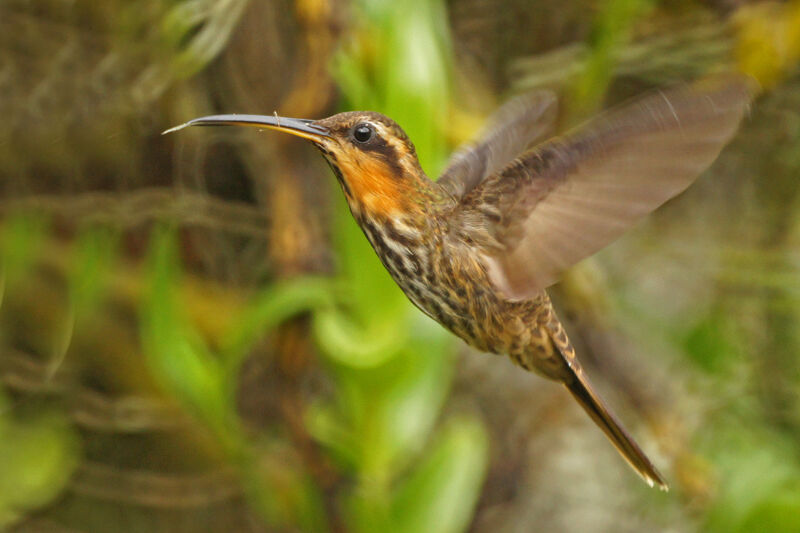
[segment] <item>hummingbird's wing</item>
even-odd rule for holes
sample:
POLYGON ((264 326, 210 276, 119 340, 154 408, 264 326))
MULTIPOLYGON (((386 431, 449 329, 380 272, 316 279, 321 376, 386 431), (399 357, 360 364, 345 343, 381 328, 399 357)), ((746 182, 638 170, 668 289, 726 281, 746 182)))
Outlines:
POLYGON ((485 249, 484 261, 492 282, 511 299, 526 299, 555 282, 563 270, 607 245, 648 213, 682 191, 711 164, 735 132, 751 101, 754 85, 748 78, 730 76, 653 93, 620 108, 604 114, 560 138, 555 138, 522 155, 501 171, 485 179, 463 198, 460 207, 461 225, 470 240, 485 249))
POLYGON ((554 93, 548 90, 538 90, 511 99, 490 117, 487 126, 476 144, 468 145, 455 153, 437 182, 456 198, 460 198, 477 185, 486 177, 498 171, 552 131, 557 112, 557 99, 554 93))

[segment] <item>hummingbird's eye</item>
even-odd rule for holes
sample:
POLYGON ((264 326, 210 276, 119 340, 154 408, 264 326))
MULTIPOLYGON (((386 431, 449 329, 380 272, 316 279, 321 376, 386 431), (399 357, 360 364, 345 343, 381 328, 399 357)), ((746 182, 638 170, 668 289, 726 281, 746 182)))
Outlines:
POLYGON ((374 127, 370 124, 366 123, 361 123, 356 125, 352 132, 353 137, 357 142, 361 143, 365 143, 372 139, 372 138, 375 133, 374 127))

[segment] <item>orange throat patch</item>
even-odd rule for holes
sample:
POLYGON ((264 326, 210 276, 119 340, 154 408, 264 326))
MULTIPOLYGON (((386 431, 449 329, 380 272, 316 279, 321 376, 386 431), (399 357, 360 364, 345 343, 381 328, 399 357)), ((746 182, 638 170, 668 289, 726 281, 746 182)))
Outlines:
POLYGON ((404 176, 396 176, 388 165, 381 161, 374 158, 363 158, 355 161, 349 158, 345 158, 338 163, 352 195, 352 199, 365 214, 383 218, 408 211, 411 206, 409 196, 412 192, 412 188, 406 181, 404 176))

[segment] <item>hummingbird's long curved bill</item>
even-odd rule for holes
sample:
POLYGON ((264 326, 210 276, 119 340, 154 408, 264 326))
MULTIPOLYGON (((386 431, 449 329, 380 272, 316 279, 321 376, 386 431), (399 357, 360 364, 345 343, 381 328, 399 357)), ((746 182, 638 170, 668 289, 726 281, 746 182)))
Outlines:
POLYGON ((185 123, 164 131, 162 135, 174 132, 190 126, 246 126, 271 129, 287 133, 314 141, 318 141, 323 138, 329 137, 329 130, 322 126, 314 124, 313 120, 264 115, 229 114, 207 116, 193 119, 185 123))

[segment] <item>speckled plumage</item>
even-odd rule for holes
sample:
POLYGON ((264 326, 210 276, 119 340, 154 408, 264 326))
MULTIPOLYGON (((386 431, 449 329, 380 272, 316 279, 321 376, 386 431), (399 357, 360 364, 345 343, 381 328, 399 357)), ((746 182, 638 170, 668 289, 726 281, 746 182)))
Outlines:
POLYGON ((592 121, 567 134, 536 145, 551 129, 556 116, 554 95, 543 90, 515 99, 500 109, 481 141, 458 152, 437 183, 429 180, 420 167, 412 142, 399 126, 389 118, 374 112, 347 112, 317 121, 253 115, 221 115, 192 120, 187 125, 253 125, 292 133, 311 140, 328 161, 346 197, 352 213, 391 276, 417 307, 478 350, 507 355, 520 367, 562 383, 645 481, 666 490, 666 483, 643 452, 591 388, 545 290, 564 269, 609 243, 635 222, 686 187, 710 165, 737 128, 750 103, 752 87, 747 79, 731 75, 657 92, 592 121))

